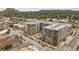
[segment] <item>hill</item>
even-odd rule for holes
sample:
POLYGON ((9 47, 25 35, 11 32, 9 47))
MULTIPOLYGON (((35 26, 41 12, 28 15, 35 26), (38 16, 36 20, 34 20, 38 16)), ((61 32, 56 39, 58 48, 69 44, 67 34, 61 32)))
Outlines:
POLYGON ((43 19, 52 18, 63 19, 64 18, 75 19, 79 19, 79 11, 69 10, 43 10, 37 11, 23 12, 19 11, 14 8, 8 8, 2 11, 0 11, 0 15, 3 16, 8 17, 12 17, 13 16, 18 17, 31 18, 43 19))
POLYGON ((9 17, 19 15, 20 11, 19 11, 14 8, 8 8, 2 11, 0 11, 0 15, 7 17, 9 17))

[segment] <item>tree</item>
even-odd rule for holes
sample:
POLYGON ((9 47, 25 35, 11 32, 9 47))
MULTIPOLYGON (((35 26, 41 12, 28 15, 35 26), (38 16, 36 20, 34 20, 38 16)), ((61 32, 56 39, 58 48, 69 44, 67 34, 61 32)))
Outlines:
POLYGON ((5 51, 6 50, 12 48, 12 44, 8 44, 4 46, 5 51))
POLYGON ((79 49, 79 45, 76 49, 77 51, 79 49))

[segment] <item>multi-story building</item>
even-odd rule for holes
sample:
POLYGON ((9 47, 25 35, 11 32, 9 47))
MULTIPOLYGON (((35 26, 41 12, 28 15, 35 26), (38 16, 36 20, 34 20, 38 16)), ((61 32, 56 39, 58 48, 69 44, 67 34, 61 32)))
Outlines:
POLYGON ((68 34, 72 29, 71 25, 67 24, 58 23, 54 23, 54 24, 47 26, 43 28, 43 33, 42 31, 43 35, 44 37, 45 35, 45 41, 48 42, 48 43, 53 45, 56 46, 64 40, 65 40, 65 36, 68 35, 68 34))
POLYGON ((52 24, 52 22, 44 21, 40 20, 42 21, 38 20, 31 20, 33 21, 29 21, 25 22, 25 27, 28 33, 30 34, 34 34, 38 32, 41 32, 42 34, 43 27, 47 26, 52 24))
POLYGON ((39 32, 39 27, 40 29, 39 23, 33 22, 27 22, 25 26, 26 30, 27 33, 31 35, 35 34, 35 33, 39 32))
POLYGON ((40 32, 44 31, 43 30, 43 27, 45 27, 49 25, 50 24, 44 23, 40 23, 40 32))
POLYGON ((45 36, 44 41, 52 45, 56 46, 64 40, 65 40, 65 36, 67 36, 67 35, 72 29, 71 25, 69 24, 56 22, 47 21, 41 20, 32 20, 24 22, 24 24, 23 24, 25 28, 26 33, 30 34, 31 35, 35 34, 39 32, 42 33, 42 34, 44 38, 45 36))

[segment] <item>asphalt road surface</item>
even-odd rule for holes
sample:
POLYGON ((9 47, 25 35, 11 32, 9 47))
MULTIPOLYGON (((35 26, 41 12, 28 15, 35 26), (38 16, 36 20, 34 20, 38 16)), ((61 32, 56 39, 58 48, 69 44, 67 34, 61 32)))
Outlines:
POLYGON ((68 44, 68 47, 74 48, 76 44, 79 40, 79 29, 77 29, 76 32, 76 34, 72 41, 68 44))

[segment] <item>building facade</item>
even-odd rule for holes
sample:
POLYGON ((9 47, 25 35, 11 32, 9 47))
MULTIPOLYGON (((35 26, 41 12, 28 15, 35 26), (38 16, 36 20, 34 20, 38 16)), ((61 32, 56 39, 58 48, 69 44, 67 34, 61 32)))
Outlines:
POLYGON ((45 41, 48 41, 48 43, 54 46, 56 46, 60 43, 65 40, 65 38, 72 29, 71 25, 67 24, 54 24, 47 26, 43 28, 43 36, 45 37, 45 41))

